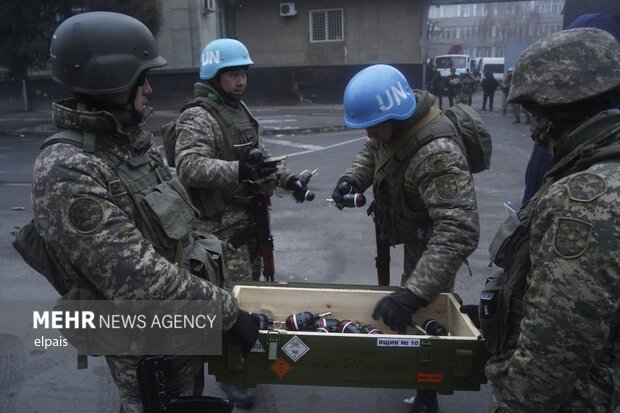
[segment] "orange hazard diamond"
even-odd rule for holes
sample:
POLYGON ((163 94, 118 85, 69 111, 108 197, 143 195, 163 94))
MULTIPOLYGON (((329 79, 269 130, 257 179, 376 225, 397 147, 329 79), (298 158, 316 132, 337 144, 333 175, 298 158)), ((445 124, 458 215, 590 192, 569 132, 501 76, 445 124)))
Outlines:
POLYGON ((278 357, 268 368, 280 379, 282 379, 293 370, 293 366, 286 361, 283 357, 278 357))

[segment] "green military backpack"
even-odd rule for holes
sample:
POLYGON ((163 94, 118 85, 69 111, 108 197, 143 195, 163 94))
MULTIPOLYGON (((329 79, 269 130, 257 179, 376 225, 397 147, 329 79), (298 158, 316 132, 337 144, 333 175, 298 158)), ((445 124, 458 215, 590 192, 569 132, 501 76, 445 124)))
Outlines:
POLYGON ((459 103, 442 111, 444 115, 448 117, 455 126, 462 140, 466 150, 466 154, 471 172, 476 173, 489 169, 490 165, 492 150, 492 142, 490 133, 487 127, 477 112, 468 105, 459 103))

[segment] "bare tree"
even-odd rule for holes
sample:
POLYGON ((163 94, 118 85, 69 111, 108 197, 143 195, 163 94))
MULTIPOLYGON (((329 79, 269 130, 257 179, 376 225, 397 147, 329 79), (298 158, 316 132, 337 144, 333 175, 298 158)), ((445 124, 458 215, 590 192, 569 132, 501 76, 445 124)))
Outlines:
POLYGON ((49 46, 52 34, 56 27, 64 20, 74 14, 86 11, 111 11, 123 13, 136 18, 141 21, 156 35, 162 23, 162 11, 160 0, 85 0, 81 1, 61 0, 23 0, 19 1, 3 0, 0 6, 0 65, 10 79, 21 81, 24 106, 24 110, 30 110, 28 96, 28 76, 31 71, 45 69, 49 59, 49 46))

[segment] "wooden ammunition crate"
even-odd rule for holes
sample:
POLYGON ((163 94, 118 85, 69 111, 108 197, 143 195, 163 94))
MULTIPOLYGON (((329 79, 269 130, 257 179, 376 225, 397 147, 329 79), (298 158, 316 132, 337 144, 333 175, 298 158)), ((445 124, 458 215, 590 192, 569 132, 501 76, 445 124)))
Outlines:
POLYGON ((215 375, 217 380, 251 386, 258 384, 283 384, 358 387, 433 389, 445 395, 457 390, 479 390, 480 384, 485 383, 484 366, 488 356, 482 335, 467 316, 458 312, 459 304, 452 294, 442 294, 435 302, 414 314, 413 319, 418 325, 432 318, 447 328, 449 336, 427 336, 411 326, 406 335, 397 335, 381 322, 372 319, 371 314, 377 302, 383 297, 393 292, 396 288, 346 285, 290 284, 259 283, 252 285, 238 285, 233 289, 241 308, 249 312, 262 313, 274 320, 283 321, 291 314, 306 311, 314 313, 332 312, 330 318, 353 320, 362 324, 371 324, 382 330, 384 334, 365 334, 324 333, 311 331, 289 331, 282 329, 261 330, 258 343, 249 355, 243 357, 238 346, 225 343, 222 357, 209 357, 209 373, 215 375))

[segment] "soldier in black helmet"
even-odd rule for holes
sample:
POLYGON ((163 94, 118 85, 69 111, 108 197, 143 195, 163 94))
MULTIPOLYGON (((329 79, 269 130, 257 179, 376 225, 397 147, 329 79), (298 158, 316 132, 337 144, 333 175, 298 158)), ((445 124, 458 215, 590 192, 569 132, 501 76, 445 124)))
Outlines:
MULTIPOLYGON (((166 65, 166 60, 160 56, 153 35, 146 26, 134 18, 119 13, 94 12, 76 15, 61 23, 54 33, 50 49, 53 79, 73 93, 75 97, 54 102, 52 111, 54 122, 61 131, 47 140, 36 162, 33 173, 32 207, 35 227, 50 251, 58 257, 65 278, 60 281, 66 290, 109 300, 210 300, 221 310, 223 329, 241 341, 248 352, 258 336, 257 319, 238 309, 236 299, 216 284, 194 276, 187 270, 189 258, 180 249, 198 244, 188 221, 193 215, 180 185, 170 185, 172 178, 157 149, 151 143, 151 134, 141 128, 148 112, 147 100, 152 91, 147 78, 147 71, 166 65), (177 190, 168 192, 160 205, 169 205, 170 214, 150 211, 139 201, 163 188, 160 184, 177 190), (177 235, 165 230, 170 219, 174 221, 177 235)), ((144 389, 140 388, 136 370, 141 356, 112 356, 105 356, 120 394, 124 413, 144 411, 143 401, 144 389)), ((198 395, 202 393, 203 363, 201 357, 194 357, 173 373, 179 395, 198 395)))

